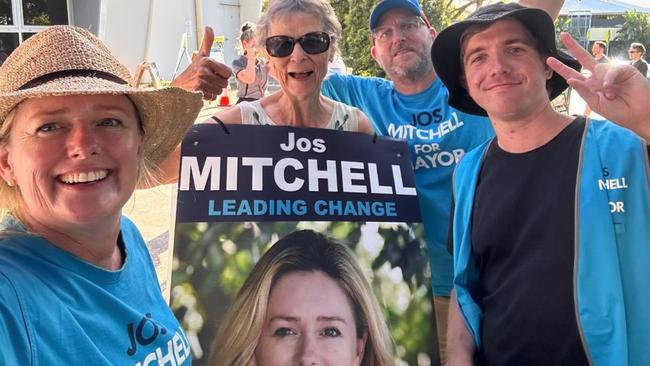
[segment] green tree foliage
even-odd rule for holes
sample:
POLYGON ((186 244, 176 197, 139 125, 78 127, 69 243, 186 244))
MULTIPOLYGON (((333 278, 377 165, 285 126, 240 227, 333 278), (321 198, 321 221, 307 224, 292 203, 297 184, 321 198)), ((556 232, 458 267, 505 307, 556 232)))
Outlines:
POLYGON ((46 25, 67 24, 67 5, 66 0, 22 0, 22 11, 25 25, 46 25))
POLYGON ((355 74, 367 76, 375 76, 384 77, 385 73, 381 69, 371 55, 370 51, 372 44, 369 27, 370 12, 376 3, 376 0, 350 0, 348 12, 344 15, 338 14, 339 19, 345 24, 345 29, 342 41, 343 47, 341 48, 343 53, 343 58, 347 66, 353 68, 355 74))
MULTIPOLYGON (((386 77, 384 72, 372 57, 370 51, 372 44, 369 27, 370 12, 380 0, 332 0, 332 5, 343 27, 343 36, 339 43, 343 58, 347 66, 352 68, 354 73, 360 75, 386 77)), ((436 29, 441 30, 451 22, 460 13, 450 0, 420 0, 423 11, 436 29)), ((467 3, 476 3, 476 0, 467 3)))
MULTIPOLYGON (((564 32, 568 32, 574 39, 578 40, 580 39, 580 35, 577 29, 571 26, 571 19, 564 17, 559 17, 554 21, 555 29, 555 42, 558 47, 563 47, 560 37, 560 33, 564 32)), ((583 45, 584 48, 588 45, 583 45)))
POLYGON ((641 42, 647 49, 650 45, 650 18, 648 14, 642 13, 635 10, 625 12, 624 16, 625 22, 617 33, 615 40, 620 41, 627 45, 633 42, 641 42))

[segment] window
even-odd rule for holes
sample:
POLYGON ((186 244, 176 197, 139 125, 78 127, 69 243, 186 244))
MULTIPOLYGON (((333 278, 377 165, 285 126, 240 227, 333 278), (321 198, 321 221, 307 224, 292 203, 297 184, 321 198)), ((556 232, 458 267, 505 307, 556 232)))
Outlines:
POLYGON ((0 0, 0 66, 9 54, 22 42, 32 35, 48 26, 55 25, 64 25, 69 24, 69 0, 0 0))
POLYGON ((591 22, 592 16, 591 11, 573 11, 569 13, 568 17, 570 20, 569 31, 573 34, 576 39, 585 49, 588 45, 588 39, 587 34, 590 27, 591 29, 591 22))

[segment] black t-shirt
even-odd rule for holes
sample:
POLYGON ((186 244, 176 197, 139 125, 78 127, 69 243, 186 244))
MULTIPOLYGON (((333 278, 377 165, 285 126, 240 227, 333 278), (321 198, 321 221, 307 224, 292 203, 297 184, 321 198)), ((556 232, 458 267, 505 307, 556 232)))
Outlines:
POLYGON ((631 64, 640 72, 641 72, 644 77, 647 77, 648 65, 646 61, 642 59, 640 59, 636 61, 631 64))
MULTIPOLYGON (((482 329, 483 352, 477 356, 480 365, 569 365, 573 366, 588 365, 578 331, 573 289, 574 237, 574 214, 576 181, 581 138, 585 127, 585 118, 579 117, 551 141, 538 149, 523 154, 514 154, 503 151, 494 140, 487 151, 480 173, 474 201, 472 220, 472 253, 479 272, 480 293, 476 294, 484 314, 482 329)), ((451 223, 448 248, 452 253, 451 223)))
POLYGON ((568 126, 552 140, 543 146, 527 153, 513 154, 501 150, 494 141, 486 154, 480 174, 473 208, 472 249, 479 273, 480 288, 483 292, 479 303, 485 315, 482 329, 483 357, 487 365, 588 365, 578 332, 573 293, 574 225, 574 202, 579 150, 585 124, 583 117, 568 126))

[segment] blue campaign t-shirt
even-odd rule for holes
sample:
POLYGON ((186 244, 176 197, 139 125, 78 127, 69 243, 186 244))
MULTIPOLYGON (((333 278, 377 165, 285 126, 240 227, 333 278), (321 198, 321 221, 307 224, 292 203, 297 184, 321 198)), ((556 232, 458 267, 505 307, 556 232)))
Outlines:
POLYGON ((128 219, 123 218, 121 223, 120 242, 126 254, 123 267, 115 271, 109 271, 86 262, 60 249, 41 237, 25 235, 23 226, 11 216, 0 223, 0 310, 0 365, 159 365, 191 365, 192 359, 189 344, 178 322, 162 296, 151 257, 139 232, 128 219))
POLYGON ((332 75, 324 81, 322 88, 323 94, 333 99, 359 108, 369 117, 377 134, 406 140, 409 146, 413 165, 430 260, 433 291, 435 295, 448 296, 452 288, 453 268, 452 258, 446 249, 450 214, 452 175, 457 162, 468 151, 495 135, 488 118, 467 114, 456 110, 448 105, 448 90, 437 77, 430 87, 420 93, 409 95, 402 94, 395 90, 392 82, 381 78, 346 75, 332 75))

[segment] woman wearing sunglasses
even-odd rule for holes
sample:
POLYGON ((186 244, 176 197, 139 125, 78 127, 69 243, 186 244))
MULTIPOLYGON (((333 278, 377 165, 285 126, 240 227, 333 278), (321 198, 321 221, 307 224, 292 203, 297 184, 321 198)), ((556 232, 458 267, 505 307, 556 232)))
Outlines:
POLYGON ((341 33, 341 26, 328 0, 274 0, 258 22, 257 31, 258 44, 264 46, 269 60, 268 66, 271 74, 280 84, 280 90, 257 101, 241 103, 230 109, 219 112, 214 116, 225 123, 238 123, 268 125, 283 125, 335 129, 373 133, 369 120, 361 111, 325 97, 321 93, 321 84, 328 70, 328 61, 337 49, 337 41, 341 33))

